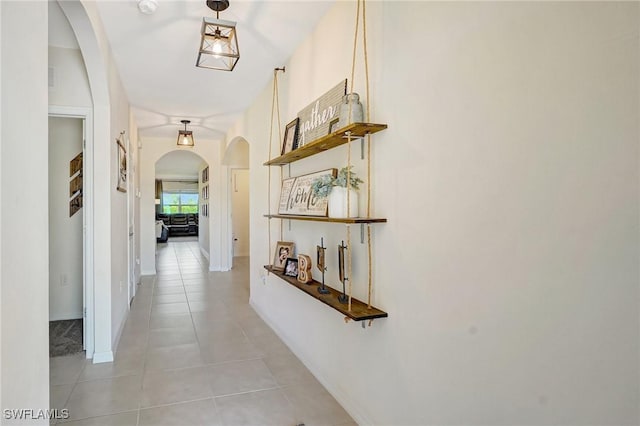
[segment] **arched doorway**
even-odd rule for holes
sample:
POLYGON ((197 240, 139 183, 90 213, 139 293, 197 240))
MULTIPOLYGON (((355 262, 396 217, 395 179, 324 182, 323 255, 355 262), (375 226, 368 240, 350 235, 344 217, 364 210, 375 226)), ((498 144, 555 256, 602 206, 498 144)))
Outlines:
POLYGON ((155 201, 156 241, 161 244, 166 242, 169 238, 197 238, 200 249, 205 257, 209 258, 209 229, 207 209, 203 207, 208 203, 208 184, 202 181, 203 170, 208 168, 206 161, 198 155, 190 151, 182 150, 175 150, 165 154, 155 162, 155 201))

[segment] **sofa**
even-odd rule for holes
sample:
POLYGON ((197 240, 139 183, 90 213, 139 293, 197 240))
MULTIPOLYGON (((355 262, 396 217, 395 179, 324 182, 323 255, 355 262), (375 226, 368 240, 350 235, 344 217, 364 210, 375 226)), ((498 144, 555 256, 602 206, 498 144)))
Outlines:
POLYGON ((169 236, 188 235, 192 236, 194 235, 198 235, 198 214, 157 214, 155 219, 163 221, 168 230, 169 236))

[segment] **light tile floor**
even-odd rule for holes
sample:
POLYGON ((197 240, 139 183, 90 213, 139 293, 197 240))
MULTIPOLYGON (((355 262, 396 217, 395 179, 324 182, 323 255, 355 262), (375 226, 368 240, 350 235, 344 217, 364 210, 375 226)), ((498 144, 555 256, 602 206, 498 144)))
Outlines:
POLYGON ((208 263, 201 255, 196 241, 179 242, 175 239, 167 244, 158 245, 156 277, 143 277, 123 331, 113 363, 93 364, 84 358, 84 353, 51 359, 51 408, 68 408, 70 416, 64 425, 170 425, 183 426, 194 425, 231 426, 240 425, 273 426, 313 425, 354 426, 353 420, 253 310, 248 304, 249 294, 248 258, 235 258, 233 271, 224 273, 208 272, 208 263))

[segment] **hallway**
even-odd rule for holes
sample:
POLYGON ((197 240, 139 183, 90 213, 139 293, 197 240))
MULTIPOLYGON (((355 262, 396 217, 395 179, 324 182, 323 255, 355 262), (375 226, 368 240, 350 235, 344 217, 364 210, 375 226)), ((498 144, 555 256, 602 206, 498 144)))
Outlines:
POLYGON ((197 241, 176 241, 167 243, 159 245, 157 255, 157 277, 143 277, 123 331, 114 362, 95 365, 84 359, 84 354, 50 359, 51 407, 69 409, 68 425, 268 425, 289 426, 303 423, 307 426, 315 425, 352 426, 354 421, 249 306, 249 258, 235 258, 233 272, 208 272, 208 263, 200 253, 197 241))

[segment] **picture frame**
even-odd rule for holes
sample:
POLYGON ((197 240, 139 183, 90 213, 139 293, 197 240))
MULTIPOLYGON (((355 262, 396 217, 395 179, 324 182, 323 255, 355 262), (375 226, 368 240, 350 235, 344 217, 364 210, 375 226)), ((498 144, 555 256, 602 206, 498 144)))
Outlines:
POLYGON ((273 261, 272 268, 277 271, 284 271, 286 262, 288 258, 292 257, 294 254, 295 243, 291 242, 281 241, 277 241, 276 247, 273 261))
POLYGON ((209 168, 207 165, 202 171, 202 183, 204 183, 208 182, 209 178, 209 168))
POLYGON ((299 118, 297 117, 289 123, 286 127, 281 151, 281 155, 289 153, 297 148, 297 144, 299 123, 299 118))
POLYGON ((284 275, 297 278, 298 276, 298 259, 294 258, 288 258, 286 261, 284 268, 284 275))
POLYGON ((316 265, 318 269, 322 272, 326 271, 325 260, 325 248, 321 246, 316 246, 316 265))
POLYGON ((311 187, 315 180, 325 175, 330 175, 335 178, 337 175, 337 169, 333 168, 295 177, 283 179, 281 188, 281 192, 278 210, 278 214, 289 215, 310 216, 327 217, 328 213, 328 201, 327 197, 318 197, 313 194, 311 187))
POLYGON ((339 118, 336 118, 330 122, 329 129, 329 134, 331 134, 339 130, 338 126, 339 122, 339 118))
POLYGON ((124 145, 124 133, 123 131, 116 140, 117 146, 117 191, 125 193, 127 192, 127 162, 126 149, 124 145))

